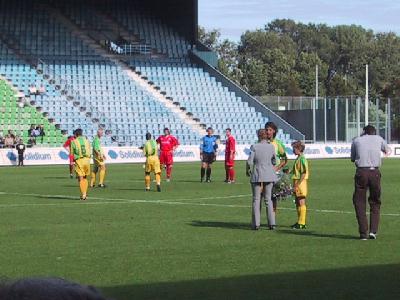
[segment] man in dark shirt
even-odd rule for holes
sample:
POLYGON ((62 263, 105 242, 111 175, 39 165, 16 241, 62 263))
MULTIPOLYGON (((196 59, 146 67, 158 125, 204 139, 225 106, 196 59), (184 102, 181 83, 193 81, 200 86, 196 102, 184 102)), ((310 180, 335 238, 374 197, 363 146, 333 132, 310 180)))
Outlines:
POLYGON ((18 153, 18 166, 24 166, 24 153, 26 148, 25 144, 24 144, 22 139, 19 139, 19 140, 15 147, 18 153))

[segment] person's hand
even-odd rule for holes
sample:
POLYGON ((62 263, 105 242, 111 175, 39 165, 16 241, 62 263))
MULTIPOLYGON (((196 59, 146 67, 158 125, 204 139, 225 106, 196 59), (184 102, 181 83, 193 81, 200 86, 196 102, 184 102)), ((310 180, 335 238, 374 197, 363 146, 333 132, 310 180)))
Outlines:
POLYGON ((203 157, 203 153, 200 153, 200 158, 202 161, 203 157))
POLYGON ((103 160, 105 161, 106 160, 106 156, 104 154, 103 156, 103 160))
POLYGON ((389 147, 387 147, 386 152, 384 154, 385 157, 389 157, 391 155, 392 151, 393 150, 389 147))

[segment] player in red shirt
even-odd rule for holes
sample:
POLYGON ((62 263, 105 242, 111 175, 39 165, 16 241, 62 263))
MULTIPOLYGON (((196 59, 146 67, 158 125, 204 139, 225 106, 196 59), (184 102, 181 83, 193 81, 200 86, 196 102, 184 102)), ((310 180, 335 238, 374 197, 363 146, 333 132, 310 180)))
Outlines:
POLYGON ((67 140, 64 144, 63 146, 67 151, 69 154, 69 164, 70 178, 73 178, 74 166, 74 157, 75 156, 71 155, 70 150, 71 143, 75 138, 75 131, 74 131, 72 136, 69 136, 67 140))
POLYGON ((157 142, 160 146, 160 161, 161 165, 165 166, 166 170, 166 177, 167 177, 166 181, 169 182, 171 178, 172 169, 173 163, 173 153, 179 145, 179 143, 178 139, 170 134, 170 130, 166 127, 164 130, 164 135, 160 136, 157 140, 157 142))
POLYGON ((235 172, 234 167, 235 163, 236 145, 236 141, 234 137, 232 136, 230 128, 226 128, 226 139, 225 158, 225 162, 226 178, 225 182, 228 183, 234 183, 235 181, 235 172))

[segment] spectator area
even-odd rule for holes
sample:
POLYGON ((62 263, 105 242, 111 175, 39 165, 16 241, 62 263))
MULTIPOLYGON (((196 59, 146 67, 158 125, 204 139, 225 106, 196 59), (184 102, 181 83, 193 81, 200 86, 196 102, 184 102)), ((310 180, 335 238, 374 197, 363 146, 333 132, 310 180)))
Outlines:
POLYGON ((44 124, 45 136, 42 143, 41 138, 36 138, 36 145, 51 146, 59 145, 65 140, 60 130, 55 127, 55 125, 50 123, 48 119, 42 116, 36 109, 36 108, 30 105, 21 105, 18 101, 17 94, 6 81, 0 79, 0 109, 2 117, 0 119, 0 125, 1 129, 0 133, 4 138, 8 133, 10 129, 16 137, 21 137, 27 145, 29 140, 28 131, 31 125, 31 124, 38 125, 44 124))
MULTIPOLYGON (((106 130, 104 145, 140 146, 146 131, 158 136, 164 127, 169 127, 179 139, 182 145, 198 145, 204 127, 212 126, 217 134, 223 136, 225 128, 231 127, 239 144, 253 143, 257 129, 270 119, 264 111, 249 103, 192 60, 189 55, 194 46, 193 41, 181 35, 178 27, 172 27, 161 18, 151 14, 142 1, 124 1, 125 7, 110 0, 98 6, 96 1, 74 1, 68 4, 47 0, 40 1, 40 5, 31 0, 0 1, 0 75, 13 85, 27 100, 28 106, 19 109, 14 90, 2 82, 2 108, 6 113, 0 118, 1 130, 4 134, 10 129, 27 141, 27 130, 31 124, 44 124, 46 135, 41 144, 60 145, 74 129, 81 128, 89 138, 93 137, 100 126, 106 130), (137 53, 133 56, 114 53, 105 46, 104 41, 122 44, 150 46, 152 55, 137 53), (47 92, 37 94, 29 92, 31 86, 42 87, 47 92), (140 81, 130 75, 133 71, 147 82, 140 81), (149 87, 159 89, 159 94, 150 93, 149 87)), ((280 129, 277 136, 284 142, 289 143, 293 137, 280 129)))

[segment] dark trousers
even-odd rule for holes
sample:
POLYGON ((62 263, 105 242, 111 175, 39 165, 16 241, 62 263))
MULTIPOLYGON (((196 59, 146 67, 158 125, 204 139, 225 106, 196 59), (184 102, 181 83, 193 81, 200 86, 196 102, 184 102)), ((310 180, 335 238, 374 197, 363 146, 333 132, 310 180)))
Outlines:
POLYGON ((381 174, 379 169, 358 168, 355 177, 355 189, 353 197, 353 202, 359 227, 359 232, 361 237, 366 237, 368 233, 368 221, 366 213, 366 202, 367 190, 369 190, 369 196, 368 200, 370 208, 370 223, 369 232, 377 233, 380 219, 380 210, 381 202, 380 198, 381 194, 381 174))
POLYGON ((22 155, 18 155, 18 166, 23 166, 24 165, 23 160, 24 162, 24 156, 22 155))

